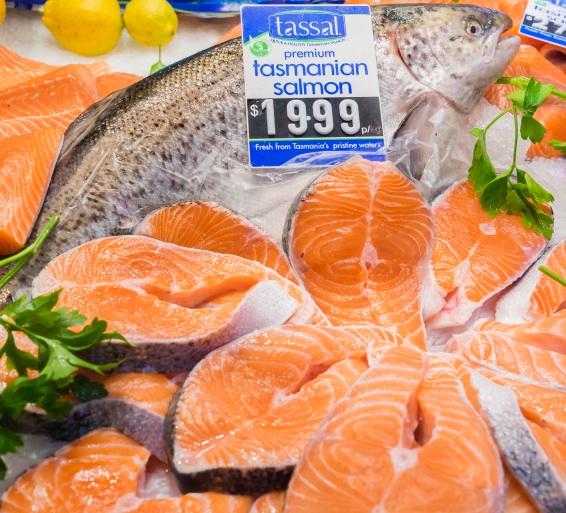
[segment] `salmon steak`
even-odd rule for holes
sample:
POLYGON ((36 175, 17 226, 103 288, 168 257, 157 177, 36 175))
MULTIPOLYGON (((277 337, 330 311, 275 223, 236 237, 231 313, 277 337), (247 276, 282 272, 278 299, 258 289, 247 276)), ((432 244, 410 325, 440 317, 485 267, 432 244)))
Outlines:
POLYGON ((555 314, 529 322, 520 324, 509 324, 488 320, 481 320, 477 322, 469 333, 480 332, 487 335, 496 334, 507 336, 512 339, 523 344, 562 354, 566 354, 566 311, 561 310, 555 314))
POLYGON ((213 202, 187 202, 160 209, 150 214, 136 227, 134 233, 185 247, 205 250, 225 254, 230 254, 258 262, 276 271, 283 277, 299 285, 300 283, 281 247, 265 232, 235 213, 213 202))
POLYGON ((435 200, 433 207, 435 232, 430 265, 431 275, 425 291, 425 318, 429 330, 465 325, 475 311, 488 299, 518 279, 539 256, 547 244, 545 237, 524 226, 520 215, 499 215, 492 219, 483 209, 471 183, 461 181, 454 184, 435 200))
POLYGON ((540 336, 534 335, 533 344, 524 343, 525 338, 519 332, 518 339, 515 338, 513 331, 506 332, 488 331, 467 331, 469 332, 454 335, 445 348, 452 352, 460 354, 474 364, 484 367, 496 372, 503 373, 514 379, 526 380, 531 383, 562 390, 566 390, 566 355, 551 351, 538 346, 536 342, 541 340, 544 344, 544 335, 540 336))
POLYGON ((556 439, 548 432, 536 424, 530 423, 522 416, 516 396, 511 390, 497 385, 485 377, 471 371, 471 385, 477 390, 477 400, 490 426, 491 431, 505 462, 539 510, 543 512, 555 513, 566 511, 566 444, 556 439))
POLYGON ((390 328, 424 350, 426 337, 421 311, 422 285, 431 250, 433 233, 433 220, 429 206, 415 186, 390 163, 377 163, 355 157, 322 175, 296 199, 287 219, 288 230, 284 236, 284 244, 292 264, 308 291, 333 325, 375 325, 390 328))
POLYGON ((9 137, 0 143, 0 255, 9 255, 22 249, 30 234, 43 202, 63 139, 63 131, 47 127, 31 133, 9 137))
MULTIPOLYGON (((88 373, 88 377, 103 384, 108 396, 82 403, 75 396, 66 397, 75 405, 70 413, 58 421, 47 416, 44 410, 33 404, 29 404, 16 421, 5 417, 1 422, 20 433, 49 436, 57 440, 68 441, 81 437, 91 431, 104 427, 110 427, 117 430, 142 444, 164 462, 166 457, 163 441, 163 429, 166 413, 173 396, 179 387, 164 375, 131 373, 100 376, 94 373, 88 373)), ((0 360, 0 392, 18 377, 17 371, 7 368, 5 355, 0 360)), ((17 348, 37 355, 37 346, 21 333, 17 331, 14 335, 17 348)), ((6 336, 4 330, 0 327, 0 345, 4 344, 6 336)), ((37 375, 36 370, 29 373, 31 379, 37 375)))
POLYGON ((344 398, 335 405, 314 436, 297 466, 287 492, 284 513, 334 513, 350 511, 365 512, 402 513, 424 511, 460 513, 465 512, 501 512, 504 500, 503 471, 497 450, 486 425, 469 402, 453 367, 440 356, 428 355, 409 345, 402 345, 386 350, 377 364, 362 375, 344 398))
POLYGON ((37 296, 62 288, 58 304, 80 310, 88 319, 101 318, 107 320, 109 329, 118 331, 133 343, 136 347, 117 341, 105 342, 87 351, 89 361, 117 361, 126 358, 119 371, 176 372, 190 369, 211 350, 254 330, 285 323, 300 324, 309 323, 317 317, 319 310, 303 289, 260 264, 239 257, 186 248, 139 236, 124 236, 96 240, 68 252, 55 259, 39 274, 33 285, 33 295, 37 296))
POLYGON ((110 427, 139 442, 160 460, 166 461, 166 454, 163 439, 163 429, 167 410, 173 396, 178 391, 178 386, 161 374, 143 373, 126 373, 124 374, 114 374, 102 377, 88 376, 102 383, 108 393, 107 397, 79 404, 61 421, 52 422, 48 429, 44 429, 45 433, 58 440, 73 440, 99 428, 110 427))
POLYGON ((475 371, 481 374, 500 386, 504 386, 515 393, 521 412, 526 419, 537 424, 548 431, 559 440, 566 443, 566 391, 530 382, 525 377, 511 376, 485 368, 478 365, 472 365, 475 371))
POLYGON ((566 275, 566 241, 562 241, 546 252, 520 280, 501 296, 496 305, 496 320, 503 323, 512 324, 526 323, 550 316, 558 311, 566 301, 566 287, 539 271, 539 266, 545 266, 560 276, 566 275))
POLYGON ((78 65, 67 65, 43 75, 17 85, 0 92, 0 140, 11 136, 34 132, 41 128, 52 127, 63 131, 88 107, 99 100, 99 96, 95 78, 86 66, 78 65))
POLYGON ((189 375, 170 410, 165 435, 170 461, 183 492, 215 491, 254 495, 285 489, 294 467, 312 436, 330 409, 368 367, 366 353, 369 346, 377 344, 388 348, 403 341, 394 333, 382 328, 360 327, 333 328, 314 326, 286 326, 253 333, 221 348, 207 356, 189 375))
POLYGON ((75 510, 84 513, 176 513, 182 512, 199 513, 247 513, 252 503, 251 498, 210 494, 188 495, 171 498, 144 498, 137 492, 150 455, 146 449, 127 437, 111 429, 102 429, 89 434, 59 450, 54 456, 45 460, 19 478, 3 496, 0 505, 1 513, 68 513, 75 510))

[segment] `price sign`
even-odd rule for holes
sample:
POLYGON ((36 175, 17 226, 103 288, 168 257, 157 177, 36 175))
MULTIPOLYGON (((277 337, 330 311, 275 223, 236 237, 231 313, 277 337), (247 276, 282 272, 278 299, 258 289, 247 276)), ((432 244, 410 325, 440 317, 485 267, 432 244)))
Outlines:
POLYGON ((529 0, 522 23, 518 33, 531 37, 553 44, 566 47, 566 0, 529 0))
POLYGON ((383 136, 379 97, 379 89, 370 14, 368 6, 317 6, 315 11, 312 7, 244 6, 242 12, 249 148, 251 167, 282 166, 300 156, 333 153, 361 153, 367 158, 378 160, 383 159, 383 136))

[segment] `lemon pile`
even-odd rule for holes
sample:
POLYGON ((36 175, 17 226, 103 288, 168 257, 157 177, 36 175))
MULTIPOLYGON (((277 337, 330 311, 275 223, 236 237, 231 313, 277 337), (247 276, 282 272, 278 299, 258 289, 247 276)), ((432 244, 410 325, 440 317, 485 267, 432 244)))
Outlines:
POLYGON ((126 7, 123 18, 118 0, 47 0, 42 20, 53 36, 64 48, 78 54, 86 56, 94 56, 106 53, 113 49, 119 42, 124 25, 132 38, 142 44, 152 46, 162 46, 168 44, 175 36, 178 26, 177 14, 166 0, 132 0, 126 7))

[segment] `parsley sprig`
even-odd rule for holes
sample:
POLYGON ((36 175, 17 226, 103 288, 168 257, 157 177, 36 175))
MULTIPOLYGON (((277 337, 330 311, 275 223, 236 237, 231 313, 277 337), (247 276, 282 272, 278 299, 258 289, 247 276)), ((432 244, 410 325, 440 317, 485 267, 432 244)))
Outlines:
MULTIPOLYGON (((24 296, 0 311, 0 325, 7 333, 6 341, 0 349, 0 357, 6 356, 8 369, 17 371, 18 377, 0 393, 0 424, 8 417, 16 421, 28 403, 33 403, 45 410, 46 414, 56 420, 68 414, 74 405, 65 397, 72 393, 81 401, 97 399, 108 395, 103 385, 83 375, 74 376, 77 371, 85 369, 101 374, 116 367, 120 362, 102 365, 95 365, 79 357, 77 353, 110 339, 128 341, 117 332, 106 332, 107 323, 96 318, 78 331, 72 329, 83 325, 87 319, 76 310, 71 311, 66 308, 55 308, 61 290, 38 297, 28 301, 24 296), (37 356, 17 348, 14 332, 24 333, 38 347, 37 356), (36 377, 30 377, 30 371, 36 371, 36 377)), ((0 427, 0 455, 15 451, 22 443, 21 437, 5 427, 0 427)), ((0 480, 5 476, 6 466, 0 457, 0 480)))
MULTIPOLYGON (((522 139, 537 143, 543 141, 546 131, 545 127, 533 117, 535 112, 547 97, 552 94, 566 100, 566 93, 559 91, 552 85, 544 85, 533 78, 519 77, 504 77, 497 82, 501 84, 509 84, 518 88, 507 96, 513 105, 496 116, 484 129, 474 128, 470 133, 477 137, 471 166, 468 172, 468 182, 474 182, 474 192, 478 194, 483 208, 492 218, 505 211, 510 215, 521 213, 523 225, 532 229, 550 239, 553 233, 553 218, 540 207, 544 204, 554 201, 554 197, 538 183, 528 173, 517 166, 517 148, 520 134, 522 139), (512 162, 506 171, 498 175, 487 151, 487 133, 491 127, 508 113, 512 113, 514 118, 515 136, 512 162), (521 116, 519 123, 519 112, 521 116)), ((553 147, 563 149, 566 144, 559 141, 553 141, 553 147)))
POLYGON ((16 263, 0 281, 0 290, 24 267, 39 250, 43 243, 59 222, 59 216, 53 215, 45 227, 38 236, 36 240, 29 246, 21 251, 7 258, 0 261, 0 268, 8 265, 16 261, 16 263))
POLYGON ((557 282, 566 287, 566 279, 565 279, 547 267, 543 266, 541 266, 537 269, 541 272, 557 282))
MULTIPOLYGON (((104 397, 107 393, 103 384, 91 380, 83 374, 75 374, 81 369, 101 374, 118 366, 121 362, 102 365, 95 365, 78 356, 79 352, 111 339, 127 342, 123 336, 116 332, 107 332, 107 323, 96 318, 90 324, 84 325, 88 319, 76 310, 71 311, 67 308, 55 308, 61 291, 57 291, 28 300, 23 296, 0 311, 0 326, 5 333, 6 340, 0 348, 0 358, 5 356, 7 369, 17 371, 18 377, 0 393, 0 480, 4 479, 7 469, 1 456, 13 452, 23 445, 22 437, 10 428, 11 421, 16 421, 29 403, 36 404, 55 420, 60 419, 71 411, 73 404, 67 397, 71 394, 83 402, 104 397), (37 354, 18 349, 15 336, 17 332, 22 333, 37 346, 37 354)), ((0 262, 0 267, 17 262, 1 281, 0 289, 32 258, 58 222, 58 218, 53 217, 36 241, 19 253, 0 262)))

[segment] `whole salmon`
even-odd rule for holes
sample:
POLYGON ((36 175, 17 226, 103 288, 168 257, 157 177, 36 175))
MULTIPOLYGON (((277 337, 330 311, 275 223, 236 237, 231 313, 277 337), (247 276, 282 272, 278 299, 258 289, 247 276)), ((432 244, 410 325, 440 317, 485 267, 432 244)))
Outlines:
MULTIPOLYGON (((255 221, 280 240, 286 212, 297 192, 313 179, 312 172, 249 168, 246 134, 246 112, 241 40, 235 39, 180 61, 94 105, 77 118, 66 134, 64 143, 42 211, 36 224, 35 235, 54 213, 61 215, 61 222, 45 243, 41 251, 0 295, 0 302, 9 300, 9 295, 30 286, 32 280, 48 262, 61 253, 95 238, 126 233, 149 212, 166 205, 194 199, 215 201, 255 221), (266 221, 270 214, 275 220, 272 226, 266 221), (271 187, 282 182, 284 187, 271 187)), ((390 148, 389 158, 407 173, 418 179, 432 155, 445 150, 463 115, 472 111, 488 85, 500 76, 519 48, 518 37, 500 38, 501 34, 511 26, 511 19, 505 14, 473 6, 455 5, 373 5, 372 14, 376 58, 378 63, 384 135, 390 148), (438 114, 443 116, 442 130, 436 129, 429 119, 438 114)))

